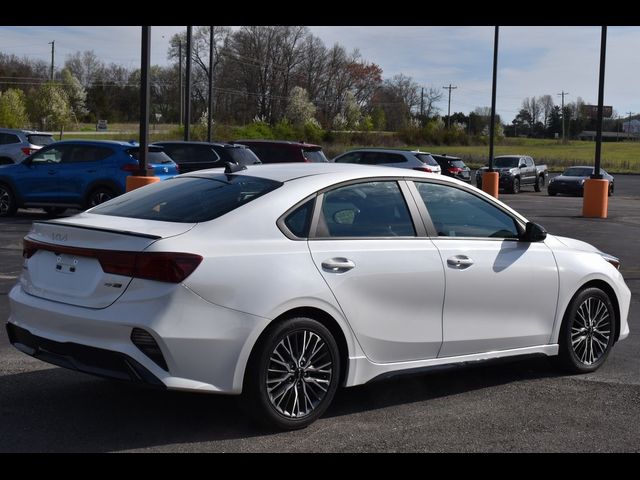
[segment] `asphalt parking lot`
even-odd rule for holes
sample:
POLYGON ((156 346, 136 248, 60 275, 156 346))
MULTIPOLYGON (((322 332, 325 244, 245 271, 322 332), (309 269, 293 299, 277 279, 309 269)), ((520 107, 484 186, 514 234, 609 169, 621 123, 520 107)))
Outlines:
MULTIPOLYGON (((520 195, 503 194, 499 198, 532 220, 544 225, 550 233, 582 239, 622 259, 622 271, 633 295, 629 319, 631 336, 615 346, 606 364, 592 375, 568 376, 557 372, 550 361, 539 359, 482 366, 400 378, 339 391, 325 416, 305 430, 294 432, 270 432, 255 427, 244 416, 235 398, 151 390, 106 380, 48 365, 25 355, 10 346, 3 327, 0 335, 0 451, 93 452, 128 451, 183 452, 580 452, 640 452, 640 250, 636 239, 640 238, 640 176, 617 175, 615 195, 610 199, 608 220, 581 218, 582 198, 562 196, 552 197, 525 187, 520 195)), ((21 240, 34 219, 47 218, 40 210, 20 211, 16 218, 0 220, 0 320, 8 318, 8 294, 21 270, 21 240)))

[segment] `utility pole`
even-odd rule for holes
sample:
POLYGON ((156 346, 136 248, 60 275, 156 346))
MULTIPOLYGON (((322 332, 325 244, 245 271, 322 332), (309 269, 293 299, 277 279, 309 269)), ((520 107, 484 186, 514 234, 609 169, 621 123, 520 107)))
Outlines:
POLYGON ((179 96, 180 100, 179 103, 180 106, 179 111, 179 125, 182 125, 184 112, 183 111, 183 85, 182 62, 182 42, 183 41, 179 40, 179 96))
POLYGON ((557 94, 557 95, 562 97, 561 105, 562 105, 561 109, 562 115, 562 142, 565 143, 565 120, 564 101, 564 97, 570 93, 562 91, 561 93, 557 94))
POLYGON ((421 92, 421 101, 420 112, 422 118, 424 115, 424 87, 422 87, 421 92))
POLYGON ((627 135, 630 136, 631 136, 631 116, 634 115, 634 112, 630 112, 632 111, 626 113, 628 113, 628 124, 627 135))
POLYGON ((187 26, 186 55, 185 88, 185 107, 184 130, 184 141, 190 141, 190 128, 191 106, 191 80, 192 34, 192 26, 187 26))
POLYGON ((52 46, 51 49, 51 57, 50 76, 50 80, 53 81, 54 79, 54 65, 55 45, 55 41, 47 42, 52 46))
POLYGON ((450 83, 448 87, 446 86, 445 86, 441 88, 446 89, 449 91, 448 100, 448 117, 447 128, 450 128, 450 112, 451 96, 451 92, 453 89, 457 89, 457 86, 452 86, 450 83))
POLYGON ((213 98, 213 67, 214 35, 214 27, 210 25, 210 41, 209 64, 209 84, 208 113, 208 119, 207 138, 210 143, 212 139, 212 120, 213 98))

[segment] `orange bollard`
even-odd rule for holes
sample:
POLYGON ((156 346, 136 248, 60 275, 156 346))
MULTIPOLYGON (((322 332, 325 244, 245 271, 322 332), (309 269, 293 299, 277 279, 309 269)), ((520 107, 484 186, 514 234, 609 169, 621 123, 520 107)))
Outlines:
POLYGON ((493 196, 497 199, 499 196, 499 172, 485 172, 482 176, 482 190, 487 193, 493 196))
POLYGON ((126 178, 126 191, 128 192, 133 190, 147 185, 153 183, 161 181, 158 177, 150 176, 130 176, 126 178))
POLYGON ((594 218, 607 218, 608 210, 608 199, 609 181, 605 179, 586 179, 584 185, 583 208, 583 217, 594 218))

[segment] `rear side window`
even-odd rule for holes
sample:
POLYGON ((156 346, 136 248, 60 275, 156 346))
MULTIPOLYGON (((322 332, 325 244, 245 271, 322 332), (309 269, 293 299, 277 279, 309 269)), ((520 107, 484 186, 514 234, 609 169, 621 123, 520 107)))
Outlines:
POLYGON ((291 153, 292 151, 286 148, 276 148, 268 146, 259 146, 249 145, 249 148, 255 153, 262 163, 277 163, 298 161, 300 159, 294 157, 291 153))
POLYGON ((248 148, 229 148, 225 150, 236 164, 243 165, 243 166, 248 165, 258 164, 262 163, 258 157, 248 148))
POLYGON ((382 182, 370 182, 340 187, 325 193, 320 217, 316 233, 317 237, 383 237, 415 236, 415 231, 411 217, 403 196, 397 183, 392 180, 382 182))
POLYGON ((27 138, 30 144, 40 146, 45 146, 55 142, 54 138, 50 135, 34 134, 28 134, 27 138))
POLYGON ((281 186, 282 183, 267 179, 238 175, 229 176, 221 175, 213 177, 205 178, 179 177, 150 185, 141 189, 136 189, 92 209, 91 213, 114 216, 182 223, 194 223, 208 221, 219 217, 281 186))
POLYGON ((18 136, 13 134, 4 133, 0 133, 0 145, 11 144, 21 143, 21 142, 18 136))
POLYGON ((63 156, 62 161, 64 163, 98 162, 108 157, 114 153, 110 148, 94 146, 69 146, 66 152, 63 156))
POLYGON ((312 217, 313 209, 315 202, 315 197, 309 200, 297 208, 287 216, 284 222, 289 231, 299 238, 307 238, 308 236, 312 217))
POLYGON ((360 152, 351 152, 343 155, 338 158, 335 159, 335 163, 353 163, 357 164, 361 163, 362 157, 362 153, 360 152))
POLYGON ((363 154, 361 162, 362 164, 375 165, 407 162, 404 156, 397 154, 381 152, 367 152, 363 154))
POLYGON ((307 150, 303 149, 303 154, 306 159, 310 162, 319 163, 324 163, 328 162, 324 154, 321 150, 307 150))
POLYGON ((425 164, 427 165, 434 166, 438 166, 439 164, 431 155, 427 154, 415 154, 416 157, 425 164))

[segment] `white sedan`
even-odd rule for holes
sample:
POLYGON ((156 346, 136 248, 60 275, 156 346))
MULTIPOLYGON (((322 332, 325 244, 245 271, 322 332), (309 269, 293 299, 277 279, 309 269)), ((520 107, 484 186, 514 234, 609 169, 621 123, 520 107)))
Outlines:
POLYGON ((627 337, 630 292, 620 273, 618 260, 583 242, 546 234, 545 230, 478 189, 448 177, 393 168, 335 164, 278 164, 255 167, 200 171, 138 189, 73 217, 35 223, 24 241, 24 267, 19 283, 10 291, 9 339, 19 350, 47 362, 88 373, 180 390, 243 395, 259 418, 281 428, 304 428, 327 409, 338 386, 354 386, 401 372, 418 371, 447 364, 536 354, 558 357, 559 363, 572 373, 589 372, 601 367, 615 342, 627 337))

